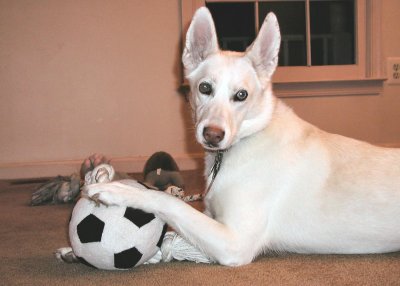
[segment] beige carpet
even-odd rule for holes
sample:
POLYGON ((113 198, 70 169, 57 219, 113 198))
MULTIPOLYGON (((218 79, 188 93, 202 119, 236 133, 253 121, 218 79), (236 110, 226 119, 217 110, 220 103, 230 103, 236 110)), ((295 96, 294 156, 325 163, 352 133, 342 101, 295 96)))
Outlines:
MULTIPOLYGON (((400 285, 400 253, 380 255, 300 255, 290 254, 265 256, 244 267, 230 268, 217 265, 209 265, 186 262, 177 262, 143 266, 127 271, 104 271, 93 269, 81 264, 64 264, 56 261, 52 254, 55 249, 68 245, 67 224, 73 205, 30 207, 29 203, 31 194, 37 183, 25 182, 0 181, 0 285, 148 285, 400 285)), ((201 178, 197 172, 184 172, 187 188, 196 191, 201 189, 201 178)))

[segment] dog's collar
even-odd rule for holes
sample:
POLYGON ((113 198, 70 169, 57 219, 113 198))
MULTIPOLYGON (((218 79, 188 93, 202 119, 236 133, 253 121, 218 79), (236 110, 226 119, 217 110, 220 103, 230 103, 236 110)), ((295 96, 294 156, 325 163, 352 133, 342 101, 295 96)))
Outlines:
POLYGON ((214 153, 216 153, 215 156, 213 165, 208 176, 212 176, 211 179, 211 181, 209 185, 206 190, 205 194, 207 194, 209 190, 210 190, 219 171, 222 164, 223 157, 224 153, 228 150, 219 150, 214 153))

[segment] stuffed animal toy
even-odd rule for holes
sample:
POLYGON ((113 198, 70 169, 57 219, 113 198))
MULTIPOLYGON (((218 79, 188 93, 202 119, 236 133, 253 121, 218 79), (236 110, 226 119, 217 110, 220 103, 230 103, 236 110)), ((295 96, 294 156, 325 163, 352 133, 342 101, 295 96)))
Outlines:
MULTIPOLYGON (((147 261, 157 254, 161 246, 167 225, 157 217, 152 214, 144 212, 138 209, 127 207, 96 205, 96 203, 87 198, 81 198, 74 207, 69 226, 69 234, 71 246, 75 255, 84 263, 100 269, 115 270, 129 269, 139 265, 147 261)), ((146 187, 133 180, 120 182, 127 183, 136 187, 146 189, 146 187)))
MULTIPOLYGON (((71 246, 74 254, 81 262, 99 269, 116 270, 129 269, 148 261, 159 251, 167 227, 165 223, 158 218, 151 214, 138 209, 128 207, 110 206, 106 206, 96 203, 88 198, 82 197, 78 201, 73 210, 69 226, 69 234, 71 246)), ((112 181, 115 175, 115 172, 112 166, 107 164, 101 164, 85 175, 85 185, 96 183, 104 183, 112 181)), ((149 188, 146 185, 131 179, 119 181, 123 183, 145 190, 149 188)))
POLYGON ((149 185, 156 187, 160 190, 164 191, 170 186, 174 186, 179 188, 184 189, 184 183, 177 164, 170 154, 161 151, 153 154, 147 161, 144 167, 143 175, 144 177, 144 182, 149 185))

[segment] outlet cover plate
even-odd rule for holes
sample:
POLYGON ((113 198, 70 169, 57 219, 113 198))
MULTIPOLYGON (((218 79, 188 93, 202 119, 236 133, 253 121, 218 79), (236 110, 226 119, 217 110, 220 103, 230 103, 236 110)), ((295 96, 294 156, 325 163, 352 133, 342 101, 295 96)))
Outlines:
POLYGON ((387 76, 388 78, 387 83, 390 84, 400 84, 400 59, 399 57, 395 58, 394 57, 392 58, 387 58, 387 76))

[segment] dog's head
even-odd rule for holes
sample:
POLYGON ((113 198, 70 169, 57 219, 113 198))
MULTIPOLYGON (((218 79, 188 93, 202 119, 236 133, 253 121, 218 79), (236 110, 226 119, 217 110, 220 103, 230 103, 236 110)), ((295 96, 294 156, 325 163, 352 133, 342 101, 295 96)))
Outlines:
POLYGON ((209 150, 222 150, 227 149, 241 139, 257 132, 266 127, 271 118, 274 105, 274 99, 271 88, 271 78, 277 66, 280 43, 280 34, 278 22, 274 14, 268 14, 254 43, 243 53, 219 50, 215 28, 211 15, 207 8, 201 8, 196 11, 187 33, 186 42, 182 58, 185 70, 185 75, 190 84, 191 90, 190 102, 196 127, 196 137, 199 143, 209 150))

